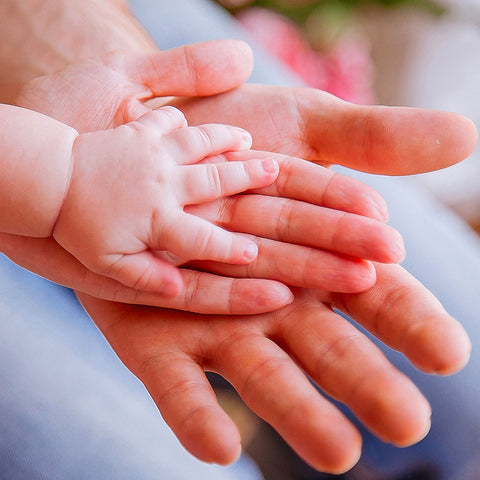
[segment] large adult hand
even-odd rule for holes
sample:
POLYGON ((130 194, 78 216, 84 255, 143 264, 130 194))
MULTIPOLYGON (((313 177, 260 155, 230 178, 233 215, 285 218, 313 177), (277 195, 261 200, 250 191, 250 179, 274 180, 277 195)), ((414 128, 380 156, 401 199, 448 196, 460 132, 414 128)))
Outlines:
POLYGON ((245 317, 198 316, 193 314, 104 302, 81 294, 80 299, 121 359, 146 386, 166 421, 185 447, 201 460, 223 464, 233 461, 239 455, 240 439, 236 427, 220 407, 203 371, 214 371, 228 379, 249 407, 273 426, 306 461, 321 471, 340 473, 355 465, 361 451, 361 437, 356 429, 335 406, 314 388, 303 372, 307 373, 325 393, 346 404, 369 429, 385 441, 400 446, 412 444, 423 438, 430 426, 430 409, 428 403, 410 380, 392 366, 380 351, 354 326, 332 310, 333 305, 371 329, 383 340, 408 355, 416 365, 428 372, 447 373, 461 368, 468 358, 469 342, 463 330, 443 309, 431 294, 399 266, 377 265, 377 284, 369 292, 353 295, 337 295, 309 290, 296 290, 294 303, 274 313, 245 317))

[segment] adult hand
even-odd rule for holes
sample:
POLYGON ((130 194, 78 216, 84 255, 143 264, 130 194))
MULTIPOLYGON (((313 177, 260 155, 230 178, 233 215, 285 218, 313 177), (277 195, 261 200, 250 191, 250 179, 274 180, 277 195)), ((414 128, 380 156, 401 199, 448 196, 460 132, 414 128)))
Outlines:
POLYGON ((253 148, 278 152, 310 160, 325 166, 339 164, 353 169, 376 174, 407 175, 441 169, 463 160, 471 153, 477 142, 477 131, 472 121, 458 114, 414 108, 354 105, 339 99, 325 92, 313 89, 246 84, 220 96, 177 100, 173 103, 183 111, 192 125, 214 121, 240 126, 252 133, 254 140, 253 148))
POLYGON ((214 371, 228 379, 249 407, 273 426, 306 461, 321 471, 340 473, 355 465, 361 451, 361 438, 356 428, 331 402, 314 388, 303 372, 309 375, 325 393, 346 404, 369 429, 383 440, 399 446, 406 446, 422 439, 430 427, 430 409, 428 403, 410 380, 392 366, 379 349, 350 323, 331 309, 339 308, 374 332, 381 340, 402 351, 420 368, 428 372, 449 373, 462 367, 468 358, 469 342, 462 328, 444 310, 430 293, 398 265, 377 265, 377 284, 367 292, 353 295, 338 295, 303 289, 295 291, 295 302, 276 312, 250 317, 200 316, 183 312, 110 303, 80 294, 81 300, 123 362, 145 385, 169 425, 185 447, 203 461, 226 464, 236 459, 240 450, 239 434, 234 424, 220 407, 203 370, 214 371))
MULTIPOLYGON (((123 360, 147 386, 170 424, 188 449, 204 460, 228 463, 238 454, 238 434, 216 404, 203 376, 202 368, 210 368, 228 377, 250 406, 274 426, 305 459, 321 470, 340 472, 350 467, 359 456, 360 439, 354 427, 310 385, 300 372, 296 362, 328 392, 350 405, 356 414, 378 435, 387 441, 403 445, 419 440, 428 428, 429 409, 427 403, 408 379, 393 369, 375 347, 352 326, 332 311, 333 306, 344 307, 350 315, 359 321, 377 320, 376 325, 389 327, 377 332, 383 339, 409 356, 420 368, 441 373, 455 371, 465 363, 469 350, 468 339, 458 323, 447 315, 427 291, 399 267, 376 265, 377 278, 375 286, 364 294, 333 295, 325 291, 297 290, 295 303, 275 313, 249 318, 199 317, 184 313, 109 303, 82 295, 82 301, 123 360)), ((379 116, 367 115, 368 109, 348 107, 349 115, 345 115, 345 105, 313 91, 309 90, 278 97, 266 96, 268 102, 262 104, 270 123, 249 123, 258 148, 284 150, 314 157, 319 141, 306 134, 310 130, 332 150, 339 147, 339 154, 329 159, 345 160, 346 151, 360 153, 358 165, 367 170, 386 168, 382 158, 405 156, 419 159, 419 166, 408 165, 405 171, 430 168, 432 161, 422 156, 423 143, 416 136, 440 139, 442 166, 458 161, 467 154, 475 140, 471 125, 460 117, 435 112, 409 111, 406 119, 403 110, 387 109, 378 111, 379 116), (346 147, 340 144, 350 138, 362 138, 365 131, 383 140, 372 149, 364 142, 355 147, 346 147), (342 133, 340 121, 347 121, 349 135, 342 133), (282 124, 273 124, 271 118, 283 118, 282 124), (314 112, 324 113, 321 119, 314 112)), ((238 106, 239 97, 226 94, 205 101, 204 118, 193 102, 184 111, 199 124, 211 114, 223 122, 227 114, 222 108, 238 106)), ((261 94, 261 87, 244 87, 244 102, 252 107, 261 94)), ((240 109, 237 124, 247 124, 246 111, 240 109)), ((275 90, 276 94, 287 94, 287 90, 275 90)), ((269 235, 274 239, 278 233, 273 230, 269 235)), ((273 91, 264 87, 263 94, 273 91)))
POLYGON ((253 62, 252 52, 244 42, 231 40, 200 43, 165 51, 144 53, 123 51, 108 52, 95 59, 72 64, 54 73, 38 77, 24 85, 14 100, 16 105, 38 111, 73 127, 81 133, 111 128, 135 120, 152 109, 144 103, 147 99, 169 96, 196 97, 217 94, 231 89, 243 83, 251 73, 253 62))
MULTIPOLYGON (((299 234, 294 241, 306 246, 298 247, 260 240, 263 249, 262 260, 251 270, 251 275, 281 281, 294 285, 347 292, 362 291, 375 282, 375 273, 371 264, 357 258, 386 262, 401 261, 404 247, 397 233, 383 223, 386 218, 386 205, 376 192, 361 183, 293 158, 279 157, 281 172, 275 195, 289 197, 290 201, 249 196, 230 198, 202 207, 192 207, 189 212, 208 217, 217 224, 233 224, 232 208, 250 215, 259 211, 275 213, 283 224, 295 226, 299 234), (320 227, 315 238, 305 238, 313 225, 320 227), (284 258, 298 258, 294 270, 285 264, 284 258), (308 202, 324 208, 316 208, 303 202, 308 202), (354 243, 350 241, 352 235, 359 240, 354 243), (296 177, 303 179, 300 186, 296 177)), ((54 74, 38 78, 25 86, 16 100, 22 106, 48 114, 82 131, 111 127, 132 119, 150 109, 142 101, 154 95, 171 93, 181 95, 206 94, 224 90, 243 80, 251 68, 251 52, 243 42, 221 41, 194 45, 154 54, 138 54, 112 53, 102 56, 100 61, 93 60, 70 66, 54 74), (215 66, 231 73, 230 79, 219 78, 212 67, 212 58, 216 59, 215 66)), ((172 299, 127 288, 114 281, 94 274, 77 263, 52 240, 32 240, 20 237, 2 235, 3 251, 18 263, 33 271, 64 285, 105 299, 184 309, 201 313, 259 313, 279 308, 292 300, 290 291, 278 282, 214 277, 208 274, 184 269, 182 274, 186 287, 181 296, 172 299)), ((259 224, 268 221, 264 216, 256 214, 259 224)))

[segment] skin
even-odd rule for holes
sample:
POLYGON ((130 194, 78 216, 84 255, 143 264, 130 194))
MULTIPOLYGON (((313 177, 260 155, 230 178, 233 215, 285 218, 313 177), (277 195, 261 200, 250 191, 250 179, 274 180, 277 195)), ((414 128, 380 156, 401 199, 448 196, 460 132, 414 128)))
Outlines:
MULTIPOLYGON (((177 109, 167 106, 151 112, 134 94, 143 89, 131 79, 144 77, 154 92, 162 88, 148 68, 155 72, 189 55, 193 58, 209 55, 206 44, 151 55, 107 54, 98 63, 92 60, 70 66, 54 74, 36 79, 22 89, 18 102, 25 106, 37 106, 42 97, 38 93, 64 89, 68 102, 51 101, 59 116, 72 125, 76 121, 73 99, 80 103, 77 82, 82 79, 82 97, 97 98, 99 81, 112 86, 101 97, 121 106, 123 97, 112 99, 108 92, 128 92, 128 110, 121 115, 140 113, 140 120, 111 130, 87 133, 96 121, 109 110, 97 102, 91 108, 92 125, 83 114, 80 129, 85 131, 73 144, 74 167, 66 194, 62 194, 63 208, 57 206, 46 231, 52 232, 54 240, 89 268, 84 277, 94 278, 93 282, 77 281, 62 277, 63 268, 45 273, 29 262, 29 268, 58 282, 105 299, 172 307, 203 313, 258 313, 277 309, 293 300, 291 293, 277 282, 351 293, 365 290, 375 283, 375 270, 369 260, 388 263, 401 261, 404 255, 403 243, 399 234, 385 223, 387 216, 386 206, 377 192, 357 181, 293 157, 257 151, 219 153, 241 147, 246 132, 237 128, 212 124, 185 129, 185 119, 177 109), (224 279, 184 268, 179 272, 144 247, 172 252, 178 265, 185 264, 188 260, 206 258, 206 252, 193 253, 184 244, 194 233, 186 234, 186 223, 181 228, 173 224, 184 219, 192 223, 199 215, 212 223, 197 219, 195 223, 210 231, 216 223, 231 230, 244 231, 238 215, 242 212, 250 227, 255 223, 259 228, 247 232, 259 237, 254 243, 243 236, 238 238, 262 248, 263 254, 255 269, 255 276, 276 281, 231 279, 250 276, 242 269, 223 270, 224 279), (249 182, 241 184, 246 188, 269 184, 277 174, 278 181, 273 189, 250 190, 252 194, 211 202, 213 197, 183 201, 175 207, 175 202, 182 190, 180 180, 190 183, 189 189, 193 192, 200 187, 197 169, 217 171, 225 181, 242 178, 237 171, 239 165, 248 166, 249 182), (181 150, 192 154, 196 144, 202 149, 200 158, 207 154, 206 165, 191 167, 171 163, 181 150), (268 241, 271 224, 276 219, 299 233, 282 244, 268 241), (145 219, 159 217, 162 225, 169 219, 171 227, 162 232, 159 226, 145 235, 145 219), (260 159, 272 161, 280 166, 280 171, 255 173, 260 159), (193 290, 201 277, 202 296, 210 300, 184 302, 197 294, 193 290), (262 206, 276 216, 255 218, 251 214, 262 206), (155 133, 171 121, 180 123, 171 131, 159 136, 155 133), (152 162, 151 145, 162 152, 162 162, 152 162), (291 179, 308 177, 313 187, 306 190, 306 182, 290 185, 291 179), (296 257, 295 270, 279 259, 296 257), (313 227, 316 233, 307 240, 303 232, 313 227), (165 298, 167 293, 179 296, 169 302, 165 298), (200 142, 206 137, 210 139, 207 146, 200 142), (234 282, 237 298, 232 302, 234 282), (135 74, 139 64, 145 71, 135 74), (137 198, 139 204, 133 205, 130 198, 137 198), (179 289, 182 283, 186 285, 186 292, 179 289), (287 198, 271 200, 272 195, 287 198), (126 187, 134 184, 134 193, 126 187), (145 291, 158 293, 149 297, 145 291), (139 177, 132 181, 134 171, 139 177), (168 188, 173 189, 168 200, 168 188), (227 175, 233 169, 238 173, 227 175)), ((216 57, 231 63, 223 42, 209 44, 219 53, 216 57)), ((210 260, 222 261, 217 243, 210 251, 210 260)), ((201 269, 213 272, 222 265, 203 264, 201 269)), ((107 124, 114 127, 117 116, 114 111, 111 118, 104 117, 107 124)), ((236 263, 251 263, 241 257, 239 245, 236 263)), ((44 257, 52 264, 54 256, 50 253, 44 257)))
MULTIPOLYGON (((228 378, 250 408, 268 421, 305 460, 320 470, 337 473, 347 470, 357 461, 361 450, 361 438, 354 426, 306 380, 303 371, 309 374, 323 390, 347 404, 365 424, 383 440, 402 446, 419 441, 428 432, 430 410, 427 402, 410 380, 393 368, 380 351, 352 325, 332 310, 337 307, 371 330, 383 341, 402 352, 424 371, 443 374, 458 371, 468 359, 471 344, 460 324, 448 314, 427 290, 399 266, 375 263, 376 283, 364 293, 342 294, 303 287, 294 290, 295 301, 276 312, 242 318, 222 315, 205 317, 185 312, 109 302, 80 293, 81 301, 124 363, 143 381, 170 426, 188 450, 203 460, 225 464, 234 460, 240 452, 240 439, 235 426, 218 405, 204 374, 205 369, 216 371, 228 378)), ((351 106, 317 91, 245 86, 230 93, 184 103, 182 108, 190 122, 203 123, 214 117, 221 123, 235 111, 235 125, 249 127, 256 148, 277 151, 327 164, 338 163, 372 172, 395 174, 413 173, 456 163, 469 154, 476 142, 476 131, 470 121, 452 114, 402 109, 351 106), (254 106, 259 115, 249 115, 254 106), (276 118, 283 118, 282 124, 272 122, 276 118)), ((27 245, 15 237, 3 236, 0 241, 18 261, 48 270, 39 258, 39 251, 46 247, 33 242, 27 245)), ((65 114, 57 100, 59 91, 57 86, 45 90, 32 101, 32 108, 54 114, 57 107, 60 111, 57 119, 65 114)), ((105 106, 107 127, 112 118, 125 119, 138 98, 124 90, 123 102, 116 101, 105 106)), ((195 96, 207 82, 213 94, 216 80, 195 63, 194 73, 186 70, 185 78, 191 79, 190 92, 195 96)), ((272 225, 267 236, 287 242, 292 232, 272 225)), ((168 78, 168 69, 164 77, 164 93, 176 91, 176 78, 168 78)), ((72 261, 65 266, 77 280, 82 277, 78 264, 72 261)), ((284 179, 290 189, 298 188, 298 178, 293 175, 284 179)), ((53 259, 65 254, 50 242, 48 247, 53 259)), ((239 75, 231 74, 230 80, 243 81, 245 72, 239 64, 239 75)), ((72 109, 72 123, 81 115, 72 109)), ((307 182, 306 191, 314 191, 315 185, 307 182)), ((250 207, 260 219, 262 210, 250 207)), ((255 277, 255 262, 248 271, 255 277)), ((92 54, 97 53, 99 45, 92 45, 92 54)), ((249 232, 248 221, 240 231, 249 232)))
POLYGON ((189 127, 180 111, 171 107, 166 107, 144 114, 137 120, 113 129, 81 134, 74 143, 72 154, 73 164, 70 182, 52 232, 54 238, 92 271, 109 277, 135 289, 177 296, 182 289, 181 276, 175 266, 156 255, 154 251, 167 251, 187 259, 207 259, 238 264, 250 263, 256 256, 259 249, 254 242, 244 236, 229 232, 184 211, 185 206, 213 201, 220 197, 271 184, 278 177, 279 167, 274 160, 267 158, 233 162, 199 164, 204 158, 230 150, 249 148, 251 139, 247 132, 235 127, 213 124, 189 127))

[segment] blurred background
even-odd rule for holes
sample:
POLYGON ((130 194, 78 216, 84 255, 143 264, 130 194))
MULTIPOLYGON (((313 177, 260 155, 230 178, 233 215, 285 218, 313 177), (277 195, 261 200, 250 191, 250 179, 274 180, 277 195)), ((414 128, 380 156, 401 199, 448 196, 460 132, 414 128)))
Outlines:
MULTIPOLYGON (((343 99, 357 103, 375 103, 440 109, 464 114, 480 125, 480 0, 216 0, 237 18, 260 44, 295 72, 307 84, 330 92, 343 99)), ((456 211, 480 232, 480 163, 477 150, 469 159, 454 167, 438 172, 415 176, 415 180, 456 211)))
MULTIPOLYGON (((465 114, 480 127, 480 0, 212 0, 221 5, 239 20, 257 42, 294 72, 303 82, 354 103, 410 106, 445 110, 465 114)), ((226 386, 218 391, 220 402, 236 421, 242 432, 244 448, 257 462, 267 480, 318 480, 322 479, 369 480, 386 480, 361 462, 345 476, 333 476, 321 474, 304 465, 269 426, 260 421, 244 408, 234 392, 226 386)), ((414 180, 459 214, 480 234, 480 161, 478 147, 471 157, 456 166, 437 172, 414 176, 414 180)), ((393 480, 430 480, 438 477, 426 469, 393 480)), ((222 385, 223 379, 216 378, 216 385, 222 385)))

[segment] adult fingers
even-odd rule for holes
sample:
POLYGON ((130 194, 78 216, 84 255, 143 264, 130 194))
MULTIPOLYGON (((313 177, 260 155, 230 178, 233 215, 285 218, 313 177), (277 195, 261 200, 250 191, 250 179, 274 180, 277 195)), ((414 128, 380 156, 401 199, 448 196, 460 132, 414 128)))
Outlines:
POLYGON ((234 279, 186 269, 179 270, 184 286, 180 294, 172 298, 158 293, 143 291, 128 287, 108 277, 91 272, 74 257, 57 244, 53 238, 41 239, 5 234, 0 234, 0 244, 2 252, 18 264, 54 282, 104 300, 140 305, 147 305, 184 310, 205 314, 256 314, 275 310, 293 301, 292 292, 285 286, 278 282, 259 279, 234 279))
POLYGON ((268 152, 261 152, 254 150, 239 152, 228 152, 223 156, 229 161, 239 161, 266 155, 278 162, 281 167, 277 181, 267 188, 263 188, 257 192, 259 194, 298 200, 311 204, 366 216, 382 221, 386 221, 388 217, 387 205, 384 199, 376 190, 360 181, 308 161, 287 155, 268 152))
POLYGON ((179 269, 184 286, 180 294, 172 298, 157 293, 138 290, 128 287, 110 278, 92 272, 66 251, 52 238, 34 238, 5 234, 0 234, 0 244, 2 252, 18 264, 56 283, 96 297, 104 300, 141 305, 149 305, 207 314, 216 314, 247 315, 272 311, 290 303, 293 299, 291 291, 284 285, 278 282, 259 279, 238 279, 218 276, 186 269, 179 269))
MULTIPOLYGON (((359 106, 336 100, 337 107, 333 109, 326 129, 320 137, 313 121, 306 124, 306 136, 317 153, 313 160, 331 164, 340 164, 354 169, 377 174, 402 175, 426 172, 447 167, 464 159, 473 151, 477 140, 477 132, 473 122, 463 116, 452 113, 410 108, 371 106, 359 106)), ((310 110, 313 106, 304 104, 302 108, 310 110)), ((306 99, 300 91, 300 98, 306 99)))
POLYGON ((203 217, 229 230, 246 233, 283 242, 308 246, 365 259, 388 263, 402 261, 404 257, 404 247, 402 237, 396 230, 380 221, 367 217, 318 206, 291 199, 249 194, 225 199, 221 202, 221 208, 213 209, 208 205, 196 208, 189 207, 187 210, 203 217))
POLYGON ((192 96, 213 95, 236 87, 246 81, 250 74, 253 67, 253 57, 250 47, 244 42, 237 40, 220 40, 194 44, 154 53, 147 54, 120 52, 114 52, 104 56, 103 60, 108 66, 125 73, 132 83, 148 87, 152 96, 192 96))
POLYGON ((430 427, 431 410, 429 404, 413 383, 403 374, 394 368, 379 349, 363 334, 357 328, 330 309, 325 308, 321 303, 312 301, 304 294, 307 298, 294 323, 287 317, 277 325, 273 333, 283 346, 297 361, 318 386, 330 396, 348 406, 359 420, 377 436, 384 441, 400 446, 406 446, 420 441, 427 433, 430 427))
POLYGON ((245 266, 225 264, 207 261, 193 263, 202 269, 221 275, 232 277, 262 278, 276 280, 288 285, 319 289, 331 292, 361 292, 371 287, 375 282, 375 269, 370 262, 363 260, 313 248, 265 239, 258 236, 255 240, 259 250, 257 258, 250 264, 245 266))
POLYGON ((182 167, 178 180, 177 197, 181 205, 186 205, 213 201, 220 197, 228 196, 251 189, 262 187, 273 183, 277 177, 279 170, 278 163, 269 158, 240 162, 207 163, 199 165, 193 165, 182 167))
POLYGON ((186 449, 196 457, 206 462, 213 462, 227 465, 237 460, 241 452, 240 435, 234 423, 218 404, 215 394, 207 379, 203 370, 197 363, 185 354, 154 355, 140 365, 134 372, 147 386, 149 392, 166 422, 186 449))
POLYGON ((240 436, 233 422, 220 407, 199 363, 202 359, 197 344, 202 333, 202 326, 190 315, 184 312, 164 311, 157 309, 142 309, 128 305, 100 301, 92 297, 80 294, 79 298, 122 361, 144 384, 160 410, 164 418, 186 449, 203 461, 228 464, 236 460, 240 453, 240 436))
POLYGON ((353 318, 389 346, 404 353, 416 367, 428 373, 449 374, 457 371, 464 367, 469 358, 471 347, 470 341, 463 327, 445 311, 440 303, 423 285, 400 266, 376 264, 377 281, 374 287, 358 295, 333 295, 332 299, 334 306, 353 318))
POLYGON ((293 295, 289 288, 279 282, 261 279, 234 279, 191 270, 180 269, 185 287, 179 295, 169 301, 163 301, 162 307, 207 314, 228 314, 232 315, 265 313, 276 310, 292 302, 293 295))
MULTIPOLYGON (((287 354, 273 342, 260 334, 233 335, 217 344, 212 364, 235 388, 250 409, 270 424, 292 447, 296 452, 315 468, 325 472, 342 473, 351 468, 359 459, 361 447, 361 438, 355 427, 332 404, 319 394, 302 372, 287 354)), ((296 318, 293 323, 300 319, 296 318)))

